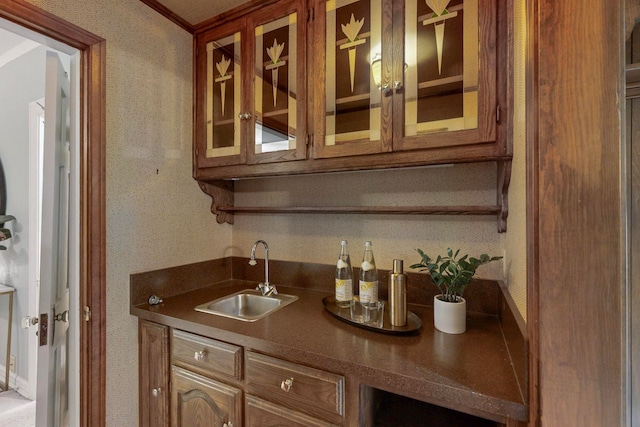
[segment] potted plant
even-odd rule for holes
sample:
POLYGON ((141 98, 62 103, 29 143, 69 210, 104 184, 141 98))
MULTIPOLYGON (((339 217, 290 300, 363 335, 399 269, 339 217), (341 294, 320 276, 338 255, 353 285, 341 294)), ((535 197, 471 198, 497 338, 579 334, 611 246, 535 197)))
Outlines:
POLYGON ((411 268, 429 272, 433 283, 438 287, 441 294, 434 296, 434 324, 437 329, 445 333, 458 334, 465 332, 466 328, 466 301, 462 296, 464 291, 469 284, 479 266, 501 259, 503 257, 491 257, 484 253, 478 258, 470 257, 466 254, 458 259, 459 249, 454 252, 448 247, 446 256, 438 255, 435 261, 421 250, 417 249, 422 259, 420 263, 411 265, 411 268))

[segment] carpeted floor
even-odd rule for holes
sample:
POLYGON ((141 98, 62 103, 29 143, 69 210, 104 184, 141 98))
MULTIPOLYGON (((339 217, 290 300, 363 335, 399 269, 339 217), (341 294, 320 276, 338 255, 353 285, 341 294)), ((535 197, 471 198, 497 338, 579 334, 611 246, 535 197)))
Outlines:
POLYGON ((35 402, 27 399, 14 390, 11 390, 0 393, 0 427, 35 427, 35 402))

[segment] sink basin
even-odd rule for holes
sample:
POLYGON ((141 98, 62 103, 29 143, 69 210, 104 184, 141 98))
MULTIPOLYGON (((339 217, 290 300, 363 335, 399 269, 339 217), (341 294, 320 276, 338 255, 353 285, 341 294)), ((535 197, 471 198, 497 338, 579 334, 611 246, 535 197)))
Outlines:
POLYGON ((282 294, 278 294, 270 296, 262 296, 259 292, 252 290, 244 290, 214 300, 200 305, 194 309, 197 311, 249 322, 256 321, 277 310, 297 300, 297 296, 282 294))

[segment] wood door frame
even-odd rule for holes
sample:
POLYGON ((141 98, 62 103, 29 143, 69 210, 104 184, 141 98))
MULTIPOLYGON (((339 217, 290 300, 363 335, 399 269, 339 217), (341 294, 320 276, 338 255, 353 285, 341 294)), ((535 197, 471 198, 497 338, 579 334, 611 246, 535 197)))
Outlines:
POLYGON ((85 319, 80 325, 80 425, 100 427, 105 425, 106 341, 106 275, 105 254, 106 250, 105 199, 106 119, 106 41, 72 24, 22 0, 0 0, 0 17, 78 49, 81 53, 80 68, 80 258, 80 310, 89 310, 88 321, 84 313, 77 313, 79 319, 85 319))

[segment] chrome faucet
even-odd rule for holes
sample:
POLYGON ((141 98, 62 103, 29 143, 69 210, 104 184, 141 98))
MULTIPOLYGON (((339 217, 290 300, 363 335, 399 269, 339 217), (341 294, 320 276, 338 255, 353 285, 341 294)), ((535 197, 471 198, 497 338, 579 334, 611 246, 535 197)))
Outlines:
POLYGON ((263 244, 265 249, 265 283, 259 283, 256 289, 260 291, 263 296, 269 296, 274 295, 278 293, 276 287, 269 283, 268 250, 269 252, 268 246, 266 242, 262 240, 257 240, 252 248, 251 253, 249 264, 254 267, 257 263, 255 259, 255 254, 258 244, 263 244))

